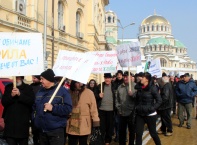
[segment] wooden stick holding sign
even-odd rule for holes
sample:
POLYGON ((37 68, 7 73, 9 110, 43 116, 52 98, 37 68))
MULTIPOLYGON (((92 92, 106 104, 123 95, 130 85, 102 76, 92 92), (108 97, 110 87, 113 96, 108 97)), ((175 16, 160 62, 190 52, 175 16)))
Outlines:
POLYGON ((103 87, 102 78, 102 74, 100 74, 101 87, 101 93, 103 93, 103 87))
POLYGON ((13 76, 13 87, 16 88, 16 76, 13 76))
POLYGON ((130 67, 128 67, 128 73, 129 79, 128 77, 129 81, 129 91, 131 91, 131 81, 130 77, 131 79, 130 72, 130 67))
MULTIPOLYGON (((56 95, 63 82, 66 78, 67 77, 63 77, 59 83, 55 91, 51 97, 48 103, 51 104, 51 103, 56 95)), ((45 113, 47 110, 44 110, 45 113)))

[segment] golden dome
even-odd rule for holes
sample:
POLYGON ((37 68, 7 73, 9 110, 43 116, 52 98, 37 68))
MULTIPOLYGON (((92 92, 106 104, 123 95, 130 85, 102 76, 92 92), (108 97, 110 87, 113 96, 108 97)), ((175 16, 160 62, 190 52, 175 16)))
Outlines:
POLYGON ((155 14, 156 15, 153 15, 149 16, 142 21, 141 25, 152 24, 152 23, 155 24, 171 24, 167 21, 169 20, 167 20, 163 17, 155 14))

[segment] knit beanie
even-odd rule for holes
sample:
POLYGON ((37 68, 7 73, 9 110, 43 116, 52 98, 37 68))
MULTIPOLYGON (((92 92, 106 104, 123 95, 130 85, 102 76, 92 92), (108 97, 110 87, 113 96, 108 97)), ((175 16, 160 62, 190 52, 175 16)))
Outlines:
POLYGON ((46 70, 43 72, 42 72, 40 76, 44 77, 45 79, 51 82, 55 82, 55 78, 54 77, 55 75, 52 69, 48 69, 46 70))

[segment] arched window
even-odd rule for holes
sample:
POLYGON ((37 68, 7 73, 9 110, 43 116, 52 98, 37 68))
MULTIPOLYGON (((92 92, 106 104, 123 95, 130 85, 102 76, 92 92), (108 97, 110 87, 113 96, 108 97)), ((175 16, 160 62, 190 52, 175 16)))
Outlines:
POLYGON ((157 24, 157 32, 159 30, 159 26, 157 24))
POLYGON ((154 31, 154 25, 152 25, 152 31, 154 31))
POLYGON ((162 45, 161 46, 160 44, 159 49, 161 52, 162 45))
POLYGON ((113 17, 113 24, 115 21, 115 17, 113 17))
POLYGON ((161 31, 163 31, 163 26, 161 26, 161 31))
POLYGON ((78 35, 78 32, 80 32, 80 26, 81 20, 81 16, 79 11, 77 11, 76 16, 76 31, 78 35))
POLYGON ((166 67, 167 65, 167 61, 164 59, 162 58, 160 59, 161 67, 166 67))
POLYGON ((165 25, 165 31, 167 31, 167 27, 165 25))
POLYGON ((151 53, 153 50, 151 45, 150 48, 151 53))
POLYGON ((111 23, 111 18, 112 17, 108 16, 108 23, 111 23))
POLYGON ((143 29, 144 29, 143 31, 145 32, 145 31, 145 25, 143 29))
POLYGON ((147 31, 149 31, 149 26, 147 26, 147 31))
POLYGON ((63 25, 63 19, 64 9, 63 4, 60 0, 58 3, 58 25, 59 29, 62 29, 63 25))

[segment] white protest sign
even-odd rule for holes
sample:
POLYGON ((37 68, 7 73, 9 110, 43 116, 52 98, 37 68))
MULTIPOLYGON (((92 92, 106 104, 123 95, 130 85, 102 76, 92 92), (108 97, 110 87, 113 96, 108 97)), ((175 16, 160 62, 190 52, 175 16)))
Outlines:
POLYGON ((87 53, 90 53, 98 57, 98 58, 94 64, 92 71, 92 73, 96 74, 101 73, 115 73, 117 70, 117 66, 118 62, 117 55, 116 51, 94 51, 90 52, 87 53))
POLYGON ((44 69, 43 62, 43 51, 42 34, 40 33, 17 33, 15 32, 11 33, 5 32, 1 32, 0 35, 0 76, 20 76, 33 75, 37 75, 41 73, 44 69))
POLYGON ((160 61, 160 59, 155 59, 150 61, 149 71, 148 72, 153 76, 155 76, 156 74, 157 78, 163 77, 162 76, 162 71, 160 61))
POLYGON ((140 45, 139 41, 135 42, 132 42, 128 44, 124 44, 120 45, 117 46, 117 54, 118 60, 119 62, 121 67, 125 67, 136 66, 141 65, 141 60, 140 45))
POLYGON ((60 76, 64 77, 65 76, 70 79, 83 83, 87 83, 87 81, 89 77, 93 66, 97 57, 96 57, 93 55, 85 53, 80 53, 71 51, 61 50, 60 50, 55 64, 53 68, 54 72, 56 76, 60 76))
POLYGON ((91 73, 92 69, 94 65, 94 64, 98 58, 99 57, 95 57, 95 55, 89 53, 85 53, 84 56, 84 60, 83 58, 81 65, 80 63, 80 67, 79 65, 77 69, 72 75, 72 78, 71 79, 82 83, 87 84, 87 82, 91 73))
POLYGON ((80 65, 81 61, 84 57, 85 56, 81 53, 75 52, 73 51, 59 50, 59 52, 55 63, 53 67, 53 70, 56 76, 67 76, 65 77, 70 78, 72 77, 72 73, 75 72, 79 65, 80 65))

